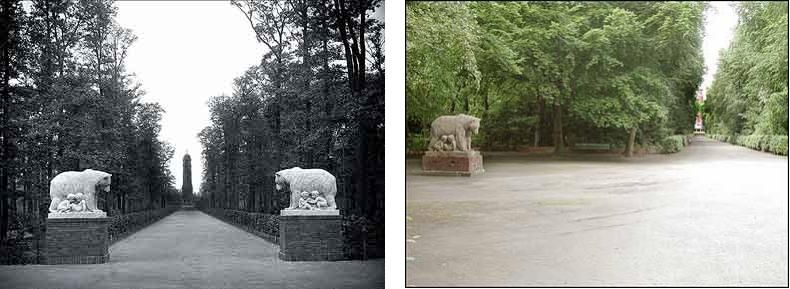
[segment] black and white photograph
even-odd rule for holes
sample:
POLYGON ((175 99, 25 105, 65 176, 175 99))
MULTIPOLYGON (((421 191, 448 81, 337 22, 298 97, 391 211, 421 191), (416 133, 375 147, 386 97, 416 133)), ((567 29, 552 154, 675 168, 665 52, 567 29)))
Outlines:
POLYGON ((198 1, 26 0, 4 0, 0 6, 0 223, 0 288, 385 288, 384 196, 385 13, 383 0, 198 1))

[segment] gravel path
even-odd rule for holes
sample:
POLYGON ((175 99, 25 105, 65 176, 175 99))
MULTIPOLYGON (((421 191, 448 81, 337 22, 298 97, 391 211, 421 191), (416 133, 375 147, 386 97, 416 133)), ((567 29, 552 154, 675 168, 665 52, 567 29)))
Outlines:
POLYGON ((0 287, 5 289, 16 288, 245 288, 384 288, 384 259, 368 261, 308 262, 286 262, 278 259, 278 247, 262 239, 198 211, 179 211, 113 245, 110 249, 110 262, 106 264, 90 265, 48 265, 0 266, 0 287))
POLYGON ((406 286, 788 286, 788 158, 721 143, 700 137, 680 153, 665 155, 650 155, 628 159, 613 156, 533 157, 511 155, 485 156, 485 173, 471 178, 422 176, 418 159, 407 161, 407 199, 406 286))

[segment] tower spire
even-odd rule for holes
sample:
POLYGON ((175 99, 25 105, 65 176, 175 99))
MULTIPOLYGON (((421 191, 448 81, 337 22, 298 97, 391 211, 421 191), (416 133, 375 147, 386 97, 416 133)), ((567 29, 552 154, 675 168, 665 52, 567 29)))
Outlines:
POLYGON ((191 174, 191 158, 187 152, 183 158, 183 171, 182 194, 182 200, 184 204, 192 204, 192 198, 193 192, 191 174))

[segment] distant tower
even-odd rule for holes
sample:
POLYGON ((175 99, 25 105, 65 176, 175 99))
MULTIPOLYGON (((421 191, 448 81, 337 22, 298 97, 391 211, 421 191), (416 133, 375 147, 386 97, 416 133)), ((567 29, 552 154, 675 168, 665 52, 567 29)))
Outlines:
POLYGON ((191 204, 192 200, 192 196, 193 192, 191 174, 191 158, 187 151, 183 158, 183 176, 182 191, 182 195, 183 203, 187 204, 191 204))

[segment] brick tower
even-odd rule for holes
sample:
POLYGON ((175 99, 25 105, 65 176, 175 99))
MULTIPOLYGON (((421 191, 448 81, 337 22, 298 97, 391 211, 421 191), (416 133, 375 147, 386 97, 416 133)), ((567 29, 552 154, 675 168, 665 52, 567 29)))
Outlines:
POLYGON ((192 205, 192 198, 193 192, 191 174, 191 158, 187 151, 183 158, 183 171, 182 194, 182 199, 184 204, 192 205))

